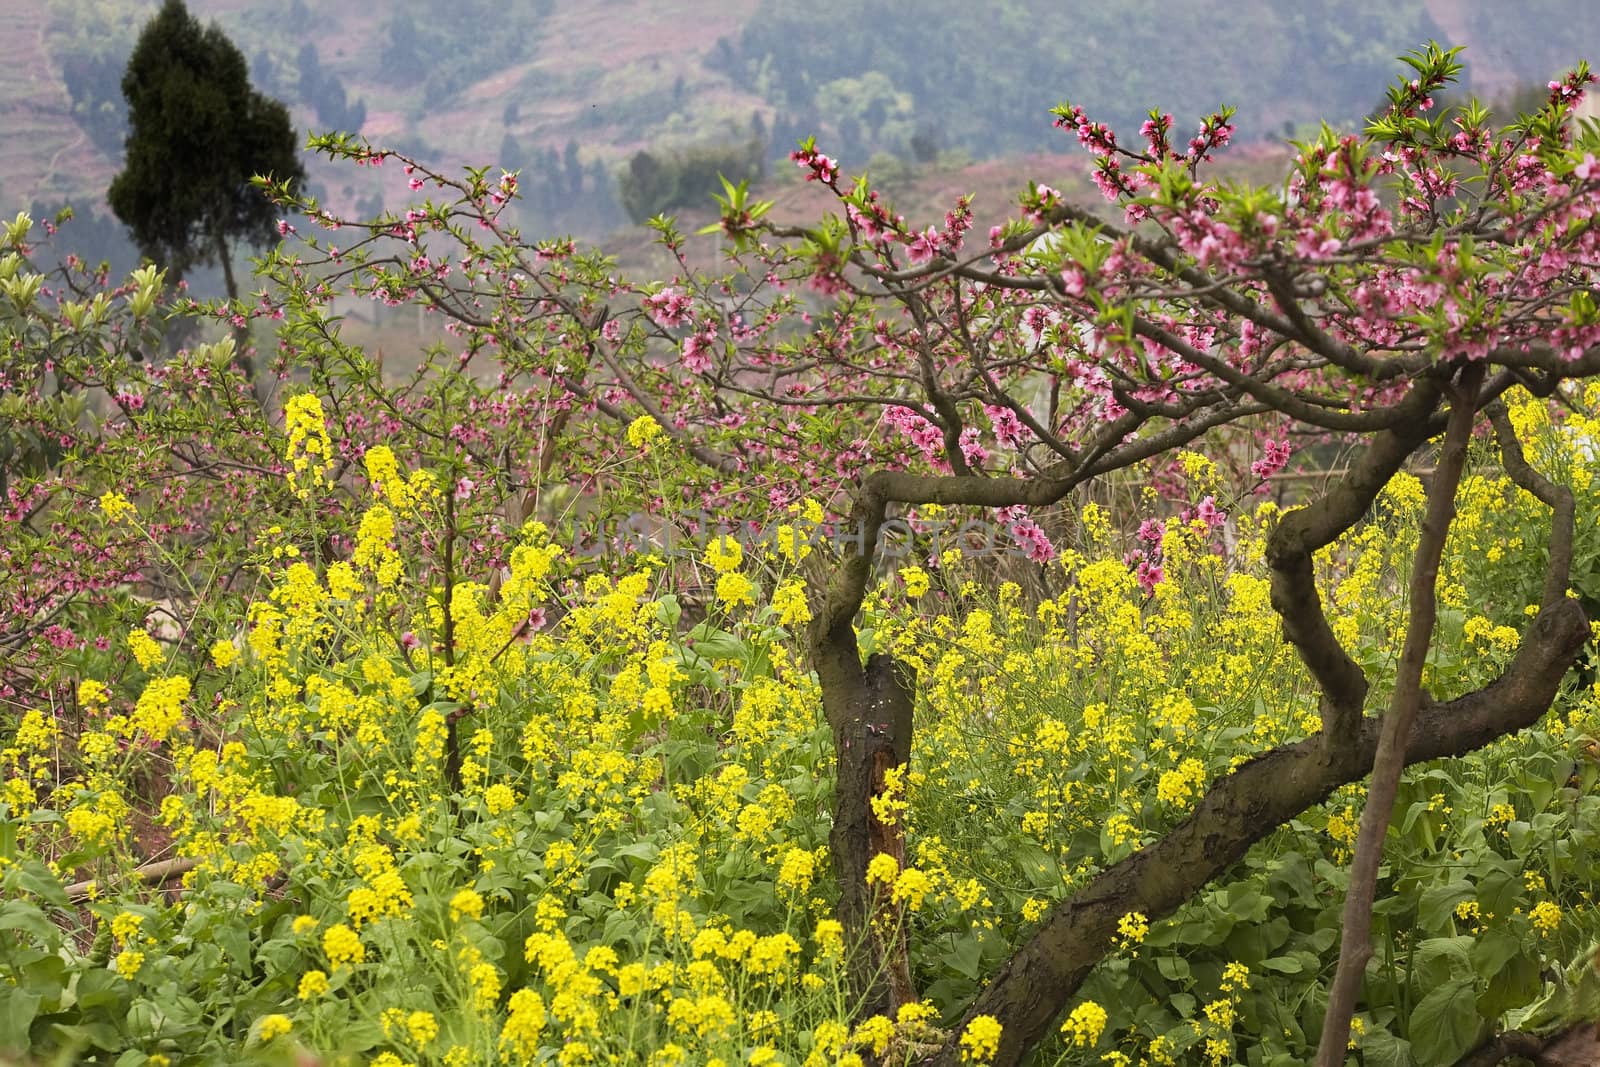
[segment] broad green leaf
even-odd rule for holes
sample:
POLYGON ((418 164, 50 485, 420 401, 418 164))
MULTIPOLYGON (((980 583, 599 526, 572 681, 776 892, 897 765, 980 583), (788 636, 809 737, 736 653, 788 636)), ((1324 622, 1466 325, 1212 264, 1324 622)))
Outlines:
POLYGON ((1480 1033, 1487 1024, 1478 1016, 1475 981, 1470 978, 1457 978, 1445 982, 1429 990, 1412 1011, 1406 1031, 1416 1059, 1424 1067, 1432 1067, 1453 1064, 1478 1041, 1480 1033))
POLYGON ((18 1056, 28 1053, 31 1048, 29 1031, 38 1011, 42 998, 40 994, 19 987, 0 985, 0 1050, 18 1056))

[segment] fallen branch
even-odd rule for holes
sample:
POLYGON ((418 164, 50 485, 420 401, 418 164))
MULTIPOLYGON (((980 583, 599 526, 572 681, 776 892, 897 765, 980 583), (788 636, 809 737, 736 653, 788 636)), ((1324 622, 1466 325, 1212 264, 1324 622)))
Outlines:
MULTIPOLYGON (((175 878, 179 878, 200 864, 199 857, 182 857, 142 865, 130 872, 130 877, 135 881, 148 886, 161 887, 175 878)), ((64 890, 70 903, 79 904, 90 899, 91 893, 99 884, 99 879, 89 879, 68 885, 64 890)))

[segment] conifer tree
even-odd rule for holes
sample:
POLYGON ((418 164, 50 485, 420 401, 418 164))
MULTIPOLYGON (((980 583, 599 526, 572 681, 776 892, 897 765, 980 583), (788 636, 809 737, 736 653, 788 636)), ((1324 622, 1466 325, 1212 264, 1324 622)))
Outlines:
POLYGON ((194 266, 220 262, 230 300, 238 297, 229 248, 240 242, 257 248, 276 240, 276 210, 264 195, 249 184, 253 175, 269 175, 296 188, 306 180, 286 107, 251 88, 245 57, 215 24, 204 28, 180 0, 166 0, 160 12, 142 30, 121 82, 130 110, 124 169, 114 178, 107 196, 114 212, 129 228, 143 254, 180 277, 194 266))

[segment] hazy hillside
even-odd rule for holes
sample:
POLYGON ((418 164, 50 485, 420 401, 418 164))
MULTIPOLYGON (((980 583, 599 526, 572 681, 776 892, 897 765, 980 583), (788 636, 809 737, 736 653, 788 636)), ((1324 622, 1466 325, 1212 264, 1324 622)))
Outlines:
MULTIPOLYGON (((600 235, 627 224, 627 213, 703 199, 703 177, 718 172, 758 173, 809 132, 849 165, 975 161, 1071 148, 1050 123, 1047 108, 1067 98, 1131 132, 1151 105, 1176 113, 1180 131, 1214 103, 1237 105, 1240 140, 1278 141, 1317 120, 1357 123, 1398 68, 1392 57, 1431 38, 1469 45, 1468 81, 1493 96, 1547 77, 1579 57, 1600 58, 1600 5, 1591 0, 1331 0, 1314 6, 1263 0, 995 0, 989 3, 919 0, 914 18, 892 0, 535 0, 524 2, 389 0, 359 5, 290 0, 189 0, 192 11, 219 22, 250 60, 258 86, 288 103, 301 128, 348 128, 446 165, 493 162, 523 169, 528 227, 600 235)), ((0 75, 0 200, 12 210, 38 202, 97 205, 119 164, 124 119, 119 81, 126 54, 158 0, 10 0, 0 36, 13 60, 0 75)), ((404 191, 312 165, 312 181, 335 206, 374 209, 404 191)))

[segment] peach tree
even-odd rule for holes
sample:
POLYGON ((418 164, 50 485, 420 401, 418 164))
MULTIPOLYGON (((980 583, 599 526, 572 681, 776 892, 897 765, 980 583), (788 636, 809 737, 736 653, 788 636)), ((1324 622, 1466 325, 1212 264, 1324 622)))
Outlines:
MULTIPOLYGON (((443 475, 440 525, 427 531, 426 581, 444 606, 468 577, 497 595, 511 535, 567 485, 592 502, 591 519, 643 510, 668 529, 690 499, 744 532, 809 495, 832 502, 829 550, 810 553, 809 653, 833 742, 835 786, 830 842, 839 918, 861 944, 851 967, 863 1017, 915 1000, 903 926, 882 925, 881 857, 904 858, 906 843, 893 813, 900 772, 912 755, 920 679, 866 637, 863 609, 897 535, 926 533, 939 514, 989 515, 1017 554, 1042 562, 1056 554, 1051 507, 1103 480, 1227 438, 1264 478, 1283 466, 1296 433, 1342 442, 1349 459, 1265 534, 1272 610, 1317 690, 1316 732, 1254 752, 1197 789, 1194 807, 1142 848, 1090 871, 993 972, 927 1061, 1016 1063, 1039 1044, 1136 915, 1155 921, 1187 904, 1275 830, 1351 783, 1368 783, 1351 862, 1338 969, 1327 992, 1318 1062, 1342 1064, 1367 962, 1384 839, 1405 767, 1482 748, 1544 718, 1590 635, 1574 570, 1577 510, 1572 492, 1531 460, 1507 404, 1514 393, 1577 405, 1572 385, 1600 372, 1599 241, 1600 130, 1571 116, 1592 77, 1584 66, 1551 83, 1546 107, 1503 128, 1475 103, 1436 113, 1433 98, 1459 70, 1454 53, 1428 47, 1363 136, 1328 132, 1303 146, 1280 188, 1220 182, 1210 164, 1234 133, 1227 111, 1210 115, 1186 144, 1173 140, 1171 117, 1154 112, 1131 145, 1075 107, 1060 107, 1056 124, 1089 151, 1105 205, 1092 211, 1035 182, 1010 221, 974 235, 973 205, 962 199, 940 220, 915 225, 809 141, 792 158, 837 206, 814 226, 783 225, 741 185, 724 187, 718 223, 726 261, 707 271, 671 219, 654 219, 669 276, 635 283, 605 257, 560 240, 529 242, 507 221, 517 176, 477 169, 458 179, 340 134, 313 142, 330 155, 396 174, 422 201, 374 220, 345 219, 280 185, 272 194, 305 213, 306 240, 286 242, 261 262, 262 291, 212 313, 278 320, 279 373, 306 379, 336 428, 334 439, 292 401, 286 431, 242 416, 241 433, 178 448, 161 435, 185 419, 184 396, 217 379, 242 396, 226 350, 195 353, 156 377, 172 394, 128 393, 163 419, 116 445, 168 468, 152 480, 201 488, 155 495, 200 534, 212 474, 288 476, 286 552, 336 559, 360 537, 339 496, 299 491, 307 469, 332 485, 378 443, 394 443, 443 475), (1436 632, 1438 570, 1473 441, 1497 469, 1549 511, 1542 548, 1526 566, 1536 608, 1518 621, 1514 655, 1492 681, 1436 694, 1423 686, 1436 632), (1342 641, 1319 570, 1410 465, 1432 461, 1421 528, 1403 592, 1404 622, 1387 664, 1342 641), (447 331, 412 378, 393 386, 371 358, 343 340, 332 298, 342 294, 435 312, 447 331), (617 456, 660 437, 682 458, 646 488, 618 486, 617 456)), ((1158 535, 1125 562, 1152 597, 1166 582, 1158 535)), ((31 639, 65 592, 15 612, 31 639)), ((453 711, 443 751, 459 771, 457 727, 473 710, 453 711)), ((1222 523, 1209 498, 1192 515, 1208 528, 1222 523)), ((23 326, 53 337, 50 319, 34 314, 23 326)), ((439 639, 447 662, 453 647, 448 610, 439 639)), ((1529 1047, 1500 1037, 1483 1054, 1529 1047)))
MULTIPOLYGON (((676 268, 670 278, 640 286, 566 242, 527 243, 501 219, 516 177, 449 179, 408 158, 337 137, 317 142, 329 154, 402 167, 413 190, 440 194, 404 212, 359 225, 346 248, 315 240, 305 259, 280 249, 265 269, 296 295, 339 283, 383 302, 422 302, 460 330, 459 363, 494 349, 507 382, 538 384, 541 448, 484 463, 523 495, 555 475, 599 485, 607 452, 644 418, 662 429, 689 461, 648 507, 690 492, 747 521, 816 489, 845 485, 834 555, 817 573, 809 646, 835 743, 837 786, 831 844, 842 920, 858 931, 871 925, 870 863, 903 845, 872 803, 911 751, 916 682, 887 655, 865 656, 858 630, 864 596, 882 563, 884 529, 932 506, 997 512, 1017 550, 1043 561, 1056 551, 1038 516, 1082 487, 1238 425, 1259 434, 1258 474, 1282 467, 1291 431, 1346 441, 1348 464, 1272 529, 1266 550, 1282 632, 1318 685, 1319 732, 1258 754, 1207 785, 1193 812, 1154 843, 1105 868, 1049 913, 970 1005, 956 1035, 983 1016, 999 1023, 997 1063, 1013 1064, 1039 1041, 1113 942, 1122 916, 1171 914, 1273 830, 1347 783, 1369 780, 1318 1062, 1340 1064, 1368 957, 1372 906, 1388 821, 1403 767, 1480 748, 1545 716, 1590 632, 1573 590, 1574 501, 1526 460, 1504 400, 1516 388, 1557 400, 1600 368, 1599 262, 1600 130, 1571 116, 1592 77, 1584 66, 1551 83, 1546 107, 1501 129, 1475 102, 1438 113, 1433 100, 1459 70, 1454 53, 1431 47, 1408 58, 1413 73, 1390 90, 1388 106, 1361 136, 1326 131, 1301 147, 1281 187, 1236 186, 1210 177, 1211 158, 1231 140, 1230 112, 1211 114, 1187 143, 1174 140, 1172 117, 1153 112, 1131 145, 1074 106, 1058 108, 1056 125, 1088 150, 1109 211, 1073 205, 1047 184, 1030 184, 1013 219, 977 235, 966 199, 933 224, 909 224, 878 192, 807 141, 792 158, 838 205, 814 226, 780 225, 739 185, 719 197, 727 270, 698 271, 670 219, 652 222, 676 268), (1421 684, 1435 629, 1437 571, 1468 449, 1478 434, 1491 435, 1504 473, 1550 510, 1539 600, 1502 675, 1469 691, 1431 694, 1421 684), (1376 679, 1334 635, 1313 562, 1361 521, 1398 472, 1434 456, 1420 541, 1403 595, 1408 615, 1393 677, 1376 679)), ((893 938, 869 938, 856 977, 869 1010, 912 995, 893 938)), ((1133 562, 1152 588, 1162 580, 1155 554, 1133 562)), ((964 1052, 954 1035, 933 1060, 957 1064, 964 1052)), ((314 222, 341 223, 314 203, 300 204, 314 222)))

